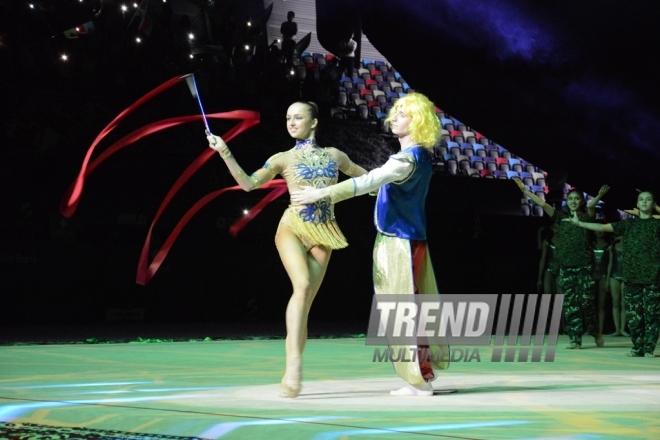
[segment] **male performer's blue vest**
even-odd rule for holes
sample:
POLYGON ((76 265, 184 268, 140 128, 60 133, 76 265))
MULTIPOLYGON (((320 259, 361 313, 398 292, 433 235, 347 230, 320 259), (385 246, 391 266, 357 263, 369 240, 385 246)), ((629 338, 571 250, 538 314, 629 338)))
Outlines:
POLYGON ((378 231, 384 235, 413 240, 426 240, 426 225, 425 202, 433 170, 432 157, 428 149, 420 146, 414 146, 405 149, 400 152, 412 156, 415 160, 413 164, 415 168, 409 177, 403 181, 390 183, 383 186, 379 189, 375 212, 375 224, 378 231))

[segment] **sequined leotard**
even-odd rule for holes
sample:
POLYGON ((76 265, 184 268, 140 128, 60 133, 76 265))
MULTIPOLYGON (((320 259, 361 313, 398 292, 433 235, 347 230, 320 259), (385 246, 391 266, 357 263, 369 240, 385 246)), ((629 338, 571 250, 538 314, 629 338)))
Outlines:
MULTIPOLYGON (((339 166, 336 160, 322 148, 318 146, 313 138, 302 141, 297 141, 295 147, 287 152, 281 153, 273 157, 288 153, 294 157, 285 168, 281 169, 271 164, 270 160, 264 166, 272 175, 281 174, 286 181, 289 189, 307 186, 322 188, 336 183, 338 179, 339 166)), ((348 244, 336 221, 334 214, 334 206, 328 197, 308 205, 290 205, 285 211, 280 221, 280 225, 284 224, 291 228, 294 233, 308 249, 315 246, 323 246, 332 249, 345 248, 348 244)), ((351 161, 349 167, 341 171, 349 175, 353 173, 355 166, 351 161)))

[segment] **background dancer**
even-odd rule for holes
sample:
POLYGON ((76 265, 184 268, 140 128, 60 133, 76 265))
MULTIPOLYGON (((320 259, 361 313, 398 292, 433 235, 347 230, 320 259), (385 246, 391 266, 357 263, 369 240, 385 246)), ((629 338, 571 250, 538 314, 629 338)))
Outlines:
MULTIPOLYGON (((280 386, 280 396, 294 398, 301 392, 302 369, 302 356, 307 338, 307 325, 310 308, 323 280, 333 249, 343 248, 348 245, 335 220, 333 204, 328 198, 315 203, 303 204, 293 203, 286 209, 277 229, 275 241, 281 260, 293 286, 293 292, 286 310, 286 371, 280 386)), ((354 164, 346 154, 334 148, 322 148, 316 143, 315 135, 318 124, 318 110, 316 104, 309 102, 296 102, 289 107, 286 117, 287 128, 292 138, 297 139, 294 149, 273 155, 261 169, 248 176, 239 165, 224 141, 218 136, 208 135, 209 146, 219 152, 233 177, 243 190, 250 191, 271 180, 279 173, 285 178, 289 191, 307 186, 324 187, 337 182, 338 170, 350 176, 360 176, 366 174, 366 170, 354 164)))
POLYGON ((608 270, 608 276, 610 288, 610 292, 612 296, 612 311, 615 328, 615 332, 611 336, 630 336, 625 330, 627 319, 626 320, 625 297, 624 293, 625 285, 623 274, 623 238, 620 236, 615 238, 614 243, 610 248, 610 256, 608 270))
POLYGON ((625 292, 628 324, 633 345, 631 352, 626 356, 654 358, 654 352, 660 332, 660 220, 653 217, 655 206, 655 197, 651 191, 643 191, 638 196, 637 201, 638 217, 607 224, 584 223, 576 216, 566 219, 566 223, 595 231, 613 232, 616 236, 624 236, 625 246, 623 253, 623 271, 626 284, 625 292))
MULTIPOLYGON (((389 112, 386 122, 390 124, 391 130, 398 138, 401 149, 397 154, 392 155, 382 167, 372 170, 367 175, 324 188, 317 189, 307 188, 292 193, 292 200, 298 203, 311 203, 329 197, 335 203, 379 189, 376 203, 375 224, 378 231, 373 252, 373 279, 375 294, 438 294, 437 286, 427 247, 425 200, 432 174, 432 149, 439 137, 439 122, 433 103, 425 96, 419 93, 411 93, 399 99, 389 112)), ((432 381, 436 378, 433 368, 446 369, 450 361, 442 362, 419 360, 415 362, 394 362, 395 371, 409 385, 390 393, 394 395, 427 396, 433 395, 432 381)), ((446 350, 447 346, 438 346, 426 351, 446 350)), ((422 345, 404 348, 422 351, 422 345)), ((399 347, 391 347, 391 351, 398 352, 399 347)))
POLYGON ((604 328, 605 314, 606 297, 609 290, 609 285, 608 270, 611 251, 611 235, 603 232, 596 232, 596 239, 592 250, 593 256, 593 276, 595 284, 597 312, 598 333, 602 333, 604 328))
POLYGON ((587 231, 575 230, 559 220, 568 218, 572 215, 576 215, 584 222, 595 222, 595 206, 602 197, 606 191, 604 186, 588 208, 588 213, 583 212, 586 204, 582 193, 574 189, 567 194, 567 204, 570 214, 555 209, 535 194, 527 189, 522 181, 514 179, 521 191, 537 204, 543 207, 544 212, 550 216, 554 222, 558 223, 558 236, 561 244, 558 249, 558 257, 560 266, 559 279, 559 286, 561 291, 565 296, 563 309, 565 321, 565 328, 570 340, 569 349, 580 349, 582 345, 582 336, 586 330, 589 334, 594 336, 597 348, 604 345, 604 336, 596 330, 596 322, 594 280, 592 276, 592 258, 589 237, 587 231))

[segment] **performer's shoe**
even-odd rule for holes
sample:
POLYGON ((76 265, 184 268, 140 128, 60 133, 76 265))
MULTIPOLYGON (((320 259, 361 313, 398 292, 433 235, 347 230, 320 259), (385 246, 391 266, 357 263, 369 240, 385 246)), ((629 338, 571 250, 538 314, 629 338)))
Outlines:
POLYGON ((571 342, 570 345, 566 346, 567 349, 581 349, 581 344, 579 344, 575 342, 571 342))
POLYGON ((623 332, 622 330, 621 335, 625 337, 629 337, 630 335, 630 334, 624 331, 623 332))
POLYGON ((603 347, 605 342, 604 337, 602 334, 598 334, 600 335, 595 336, 595 340, 596 346, 600 348, 603 347))
POLYGON ((280 384, 279 397, 288 398, 296 398, 300 393, 302 387, 301 383, 302 373, 302 357, 294 357, 289 361, 287 361, 287 366, 285 375, 280 384))
POLYGON ((624 355, 627 357, 644 357, 644 354, 639 353, 632 351, 629 352, 624 355))
POLYGON ((644 356, 646 358, 655 358, 655 355, 652 353, 645 353, 644 356))
POLYGON ((426 383, 418 385, 413 385, 409 384, 404 387, 400 389, 396 390, 390 392, 391 395, 400 396, 433 396, 433 390, 432 386, 430 382, 426 382, 426 383))
POLYGON ((613 333, 612 333, 608 336, 619 337, 624 335, 620 332, 615 332, 613 333))

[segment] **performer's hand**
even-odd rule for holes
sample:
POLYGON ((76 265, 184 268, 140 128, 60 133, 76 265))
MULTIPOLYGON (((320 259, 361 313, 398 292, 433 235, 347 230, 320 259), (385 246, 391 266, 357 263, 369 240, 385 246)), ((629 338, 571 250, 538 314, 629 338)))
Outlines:
POLYGON ((299 205, 304 205, 311 204, 317 201, 329 196, 329 192, 328 188, 323 188, 303 187, 301 188, 290 192, 292 202, 299 205))
POLYGON ((513 178, 515 179, 512 179, 517 185, 521 191, 524 191, 525 189, 525 184, 519 179, 513 178))
POLYGON ((579 218, 578 217, 577 211, 574 211, 572 217, 563 219, 562 221, 566 221, 576 226, 579 226, 580 222, 579 218))
POLYGON ((609 185, 603 185, 600 189, 598 195, 599 196, 602 198, 610 189, 609 185))
POLYGON ((207 135, 207 139, 209 143, 209 147, 218 152, 219 152, 222 158, 226 158, 232 155, 230 150, 229 150, 227 145, 221 137, 205 132, 207 135))

